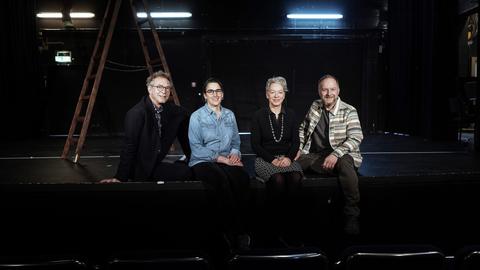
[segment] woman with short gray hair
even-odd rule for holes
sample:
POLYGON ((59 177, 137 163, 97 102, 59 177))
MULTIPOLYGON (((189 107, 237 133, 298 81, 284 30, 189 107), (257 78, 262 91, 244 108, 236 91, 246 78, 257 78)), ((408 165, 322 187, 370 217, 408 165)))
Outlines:
POLYGON ((303 176, 301 165, 294 160, 299 148, 298 123, 294 111, 283 105, 288 90, 285 78, 279 76, 267 79, 265 95, 268 101, 268 106, 260 109, 254 113, 251 125, 251 146, 257 156, 255 163, 255 172, 259 179, 266 184, 267 198, 267 204, 269 208, 271 225, 272 229, 282 243, 287 246, 298 246, 299 240, 295 238, 296 234, 294 227, 298 221, 291 215, 298 211, 298 194, 301 187, 303 176))

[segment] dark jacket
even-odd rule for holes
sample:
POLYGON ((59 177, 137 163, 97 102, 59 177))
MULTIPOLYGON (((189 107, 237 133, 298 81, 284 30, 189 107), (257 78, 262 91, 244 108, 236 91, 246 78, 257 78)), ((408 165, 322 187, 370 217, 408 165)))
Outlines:
POLYGON ((189 159, 191 152, 188 140, 188 130, 189 114, 185 109, 170 102, 165 103, 161 114, 162 118, 162 135, 160 140, 157 124, 155 119, 153 105, 149 97, 145 96, 133 107, 126 114, 124 127, 125 131, 125 140, 124 147, 121 153, 120 162, 115 177, 121 181, 132 180, 147 180, 151 179, 154 168, 157 163, 164 159, 177 136, 184 153, 189 159))

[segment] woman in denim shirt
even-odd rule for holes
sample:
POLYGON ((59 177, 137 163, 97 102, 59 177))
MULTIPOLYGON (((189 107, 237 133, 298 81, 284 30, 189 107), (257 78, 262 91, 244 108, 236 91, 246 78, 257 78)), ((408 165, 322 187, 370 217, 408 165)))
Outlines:
POLYGON ((221 106, 224 95, 222 84, 218 79, 210 78, 204 83, 203 94, 206 104, 191 115, 188 135, 192 152, 189 165, 193 170, 196 179, 202 181, 207 190, 207 197, 217 212, 215 216, 222 219, 215 224, 221 224, 221 231, 226 232, 231 244, 240 249, 248 248, 250 240, 244 229, 246 207, 248 203, 249 175, 243 168, 243 164, 241 160, 240 141, 236 120, 232 111, 221 106))

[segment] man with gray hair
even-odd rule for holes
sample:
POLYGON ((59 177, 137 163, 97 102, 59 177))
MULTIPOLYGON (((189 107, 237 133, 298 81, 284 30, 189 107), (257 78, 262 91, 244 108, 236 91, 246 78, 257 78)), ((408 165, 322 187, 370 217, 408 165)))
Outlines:
POLYGON ((148 94, 141 99, 138 103, 127 112, 125 119, 125 142, 116 174, 114 178, 101 180, 105 183, 128 181, 182 181, 191 179, 191 172, 186 163, 177 162, 171 163, 163 161, 177 137, 185 154, 189 159, 191 152, 188 139, 188 131, 189 113, 182 107, 168 101, 172 87, 172 83, 169 74, 162 71, 157 71, 147 78, 146 83, 148 94))
POLYGON ((322 174, 326 173, 337 175, 342 189, 345 201, 344 212, 345 223, 344 232, 350 235, 359 235, 359 224, 358 220, 360 213, 359 205, 360 196, 359 192, 357 170, 360 166, 362 161, 359 146, 363 138, 362 130, 356 109, 352 106, 340 100, 339 94, 340 90, 338 81, 333 75, 325 75, 318 81, 318 90, 320 99, 314 101, 299 129, 300 147, 298 160, 304 171, 309 170, 322 174))

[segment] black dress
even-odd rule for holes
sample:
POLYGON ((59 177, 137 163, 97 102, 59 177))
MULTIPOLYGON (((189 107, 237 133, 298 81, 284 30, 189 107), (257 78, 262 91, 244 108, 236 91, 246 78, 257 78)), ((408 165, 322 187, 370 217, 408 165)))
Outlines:
POLYGON ((300 164, 294 160, 299 148, 298 124, 294 111, 288 108, 282 107, 278 120, 268 107, 260 109, 254 113, 251 126, 251 144, 253 149, 257 156, 255 163, 255 172, 265 183, 273 174, 297 171, 302 172, 300 164), (281 156, 288 157, 292 162, 290 166, 286 167, 280 167, 276 166, 271 163, 274 159, 281 156))

